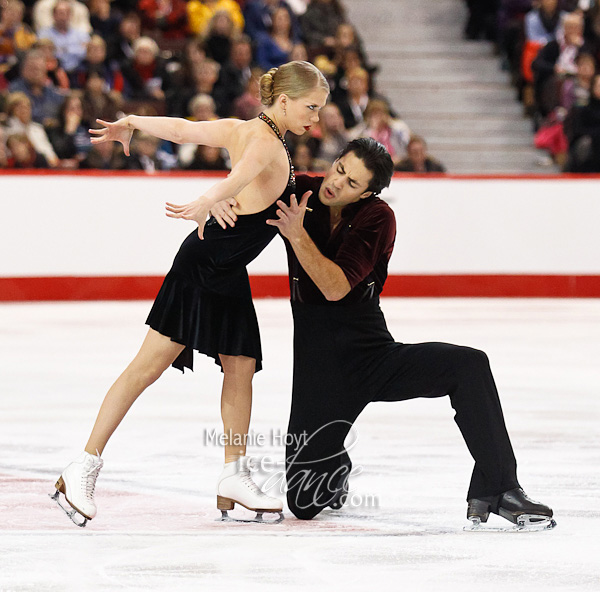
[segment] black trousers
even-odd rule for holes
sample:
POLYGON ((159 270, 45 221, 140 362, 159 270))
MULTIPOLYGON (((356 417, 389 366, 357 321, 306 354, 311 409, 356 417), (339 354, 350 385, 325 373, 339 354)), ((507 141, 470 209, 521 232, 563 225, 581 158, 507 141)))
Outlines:
POLYGON ((404 344, 395 342, 387 329, 378 299, 348 306, 319 306, 293 303, 294 327, 294 381, 286 453, 287 500, 290 510, 299 518, 312 519, 335 498, 345 475, 351 470, 351 463, 343 443, 356 419, 368 403, 375 401, 400 401, 420 397, 432 398, 448 396, 455 413, 455 419, 475 463, 467 498, 496 495, 518 486, 515 458, 505 424, 498 394, 486 354, 475 349, 443 343, 404 344))

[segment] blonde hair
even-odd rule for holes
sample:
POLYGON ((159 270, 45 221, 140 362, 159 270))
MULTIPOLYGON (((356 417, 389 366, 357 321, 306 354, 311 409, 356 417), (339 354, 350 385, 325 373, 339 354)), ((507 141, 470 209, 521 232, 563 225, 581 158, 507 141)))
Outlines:
POLYGON ((157 43, 151 38, 146 36, 142 36, 135 40, 133 44, 133 50, 135 55, 141 48, 150 50, 155 57, 157 57, 160 51, 157 43))
POLYGON ((14 111, 19 104, 24 103, 28 103, 31 107, 31 101, 27 94, 21 91, 17 91, 10 94, 8 96, 5 107, 8 116, 14 116, 14 111))
POLYGON ((296 99, 301 97, 316 88, 321 88, 329 92, 330 88, 328 83, 321 71, 312 64, 305 61, 295 61, 284 64, 278 68, 272 68, 260 78, 260 96, 262 105, 271 106, 281 94, 285 94, 291 99, 296 99))

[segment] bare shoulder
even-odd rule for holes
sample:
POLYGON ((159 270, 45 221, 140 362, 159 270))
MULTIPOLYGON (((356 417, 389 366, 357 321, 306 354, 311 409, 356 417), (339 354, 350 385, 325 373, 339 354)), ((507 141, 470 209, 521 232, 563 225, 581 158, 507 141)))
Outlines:
POLYGON ((250 149, 255 150, 272 155, 276 154, 281 148, 281 142, 269 127, 256 118, 251 120, 239 122, 239 127, 235 130, 236 136, 238 134, 244 145, 246 150, 250 149))

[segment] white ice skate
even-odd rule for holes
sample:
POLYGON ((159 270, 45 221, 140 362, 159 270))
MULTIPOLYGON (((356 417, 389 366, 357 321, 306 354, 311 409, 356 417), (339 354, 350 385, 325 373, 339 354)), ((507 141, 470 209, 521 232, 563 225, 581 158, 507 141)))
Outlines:
POLYGON ((81 456, 66 467, 55 485, 56 493, 49 495, 77 526, 85 527, 87 521, 93 519, 97 512, 94 496, 95 485, 98 474, 103 465, 103 461, 99 454, 95 456, 84 451, 81 456), (67 508, 61 504, 59 494, 64 494, 65 499, 72 509, 67 508))
POLYGON ((266 522, 263 518, 263 513, 279 513, 279 518, 268 522, 279 522, 284 519, 282 511, 282 501, 266 495, 254 482, 250 474, 251 462, 249 457, 244 456, 233 462, 225 464, 217 485, 217 507, 221 512, 222 516, 219 520, 226 521, 249 522, 266 522), (254 519, 242 520, 230 517, 227 512, 233 509, 236 503, 258 513, 254 519))

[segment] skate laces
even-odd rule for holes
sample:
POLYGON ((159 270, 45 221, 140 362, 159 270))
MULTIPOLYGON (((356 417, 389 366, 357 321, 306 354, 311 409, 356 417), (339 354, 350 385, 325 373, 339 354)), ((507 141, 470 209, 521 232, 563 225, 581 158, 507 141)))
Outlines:
POLYGON ((93 501, 93 496, 94 496, 96 480, 100 470, 102 468, 103 464, 102 460, 98 458, 98 463, 94 458, 94 462, 89 469, 84 468, 83 474, 82 476, 84 481, 85 489, 85 494, 88 500, 93 501))
POLYGON ((252 469, 256 466, 254 460, 254 459, 246 457, 240 463, 240 470, 241 482, 247 487, 254 493, 261 496, 265 496, 264 492, 260 488, 254 481, 252 478, 250 471, 252 469))

